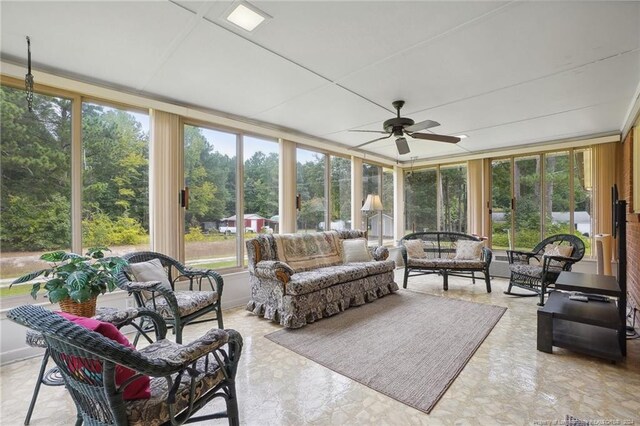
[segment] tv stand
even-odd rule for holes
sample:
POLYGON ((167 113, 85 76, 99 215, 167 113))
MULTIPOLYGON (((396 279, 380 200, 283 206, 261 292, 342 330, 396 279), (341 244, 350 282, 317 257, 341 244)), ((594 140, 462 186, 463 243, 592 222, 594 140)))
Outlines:
POLYGON ((618 237, 618 278, 612 276, 580 273, 564 271, 560 273, 555 283, 555 291, 550 293, 546 304, 537 311, 537 349, 543 352, 552 353, 553 345, 613 361, 621 361, 626 355, 626 307, 627 303, 626 286, 626 225, 625 221, 626 203, 623 199, 616 202, 616 229, 618 237), (590 298, 587 302, 579 300, 572 300, 566 291, 577 292, 588 295, 598 295, 616 298, 618 300, 600 301, 590 298))
POLYGON ((563 271, 556 282, 556 289, 579 291, 585 294, 596 294, 617 297, 617 303, 613 300, 606 302, 591 299, 587 302, 569 299, 570 293, 559 291, 551 292, 545 306, 538 310, 538 326, 537 349, 551 354, 553 346, 561 347, 594 356, 614 361, 621 361, 626 354, 625 307, 626 303, 622 303, 622 296, 614 277, 601 275, 581 274, 563 271), (589 284, 585 286, 580 286, 575 282, 583 279, 589 284), (565 286, 562 282, 571 282, 565 286))

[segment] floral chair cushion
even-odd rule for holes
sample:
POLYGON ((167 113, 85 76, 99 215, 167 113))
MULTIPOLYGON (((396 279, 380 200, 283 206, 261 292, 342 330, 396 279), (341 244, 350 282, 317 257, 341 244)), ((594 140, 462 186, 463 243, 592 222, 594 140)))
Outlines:
MULTIPOLYGON (((183 317, 213 304, 218 300, 218 295, 216 292, 208 291, 175 291, 174 294, 177 300, 180 316, 183 317)), ((161 296, 156 296, 155 301, 156 311, 165 318, 173 318, 173 314, 165 298, 161 296)), ((145 304, 146 307, 153 309, 154 299, 150 299, 145 304)))
MULTIPOLYGON (((543 267, 540 265, 532 265, 517 263, 515 264, 510 264, 509 266, 511 271, 519 274, 537 278, 542 279, 543 267)), ((558 274, 562 271, 562 267, 550 265, 548 272, 550 272, 558 274)))

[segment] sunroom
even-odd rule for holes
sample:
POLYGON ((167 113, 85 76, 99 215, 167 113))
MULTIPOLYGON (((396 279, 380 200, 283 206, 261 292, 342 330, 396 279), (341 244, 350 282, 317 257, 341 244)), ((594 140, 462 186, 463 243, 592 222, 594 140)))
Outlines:
MULTIPOLYGON (((282 415, 269 414, 267 422, 276 424, 393 422, 388 412, 406 421, 429 422, 430 417, 446 424, 474 417, 526 424, 543 418, 638 419, 639 345, 629 340, 627 360, 598 371, 603 362, 564 350, 544 361, 529 358, 536 353, 536 305, 533 299, 505 296, 509 275, 506 250, 528 250, 552 234, 576 234, 586 245, 585 257, 572 270, 594 274, 612 265, 615 274, 619 254, 612 239, 609 252, 595 249, 602 235, 612 235, 612 188, 614 184, 627 202, 628 313, 635 314, 640 303, 640 4, 634 2, 2 2, 1 76, 2 209, 0 267, 3 380, 16 380, 17 372, 37 368, 41 351, 25 345, 25 330, 6 318, 7 310, 29 302, 57 310, 40 295, 34 302, 28 284, 9 286, 12 280, 42 266, 41 253, 57 250, 81 253, 94 246, 108 246, 116 256, 136 251, 158 251, 195 267, 218 271, 226 282, 222 305, 226 323, 254 339, 259 355, 287 356, 261 336, 274 330, 242 309, 249 300, 246 241, 263 234, 318 233, 327 230, 365 230, 369 245, 387 247, 401 283, 400 239, 413 232, 452 231, 477 236, 493 251, 491 271, 496 291, 489 295, 466 280, 455 281, 446 295, 438 278, 418 280, 418 291, 508 307, 501 331, 531 351, 523 357, 553 372, 551 375, 530 364, 512 365, 529 385, 522 385, 527 398, 542 398, 553 386, 564 388, 571 375, 585 371, 597 380, 620 384, 616 390, 599 390, 593 403, 586 402, 588 389, 578 390, 578 397, 551 395, 553 409, 521 408, 526 396, 518 396, 513 417, 508 412, 518 379, 496 382, 502 409, 489 413, 485 408, 454 411, 480 397, 466 392, 462 386, 487 379, 476 373, 459 378, 429 417, 328 370, 328 377, 315 379, 323 387, 341 384, 354 406, 342 413, 339 403, 326 395, 320 396, 325 409, 307 407, 302 394, 277 400, 282 415), (256 29, 245 30, 227 19, 239 3, 264 15, 256 29), (384 407, 387 413, 357 417, 371 397, 384 407), (383 124, 404 117, 423 128, 407 131, 383 124), (381 207, 368 209, 369 196, 379 196, 381 207), (25 74, 32 74, 33 88, 25 87, 25 74)), ((270 383, 278 376, 244 378, 240 388, 240 422, 259 425, 270 383)), ((278 389, 300 386, 300 375, 324 374, 298 354, 296 373, 286 373, 278 389)), ((118 308, 132 307, 133 300, 122 290, 99 297, 98 305, 118 308)), ((244 365, 271 369, 276 365, 250 356, 244 365)), ((509 350, 509 337, 493 342, 496 352, 509 350)), ((486 354, 486 365, 505 361, 503 356, 486 354)), ((2 391, 3 415, 10 400, 6 383, 2 391)), ((65 393, 43 388, 41 399, 65 393)), ((21 399, 31 398, 33 375, 21 399)), ((191 326, 199 332, 215 323, 191 326)))

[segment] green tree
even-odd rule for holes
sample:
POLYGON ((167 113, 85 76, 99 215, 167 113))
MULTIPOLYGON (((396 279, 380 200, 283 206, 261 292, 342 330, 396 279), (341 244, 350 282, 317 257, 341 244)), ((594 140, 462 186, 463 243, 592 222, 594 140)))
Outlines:
POLYGON ((2 174, 1 185, 1 228, 0 239, 3 250, 34 251, 70 247, 70 189, 71 179, 70 156, 71 102, 66 99, 34 94, 32 113, 27 110, 24 91, 2 86, 0 90, 0 107, 2 131, 0 135, 1 154, 0 165, 2 174))

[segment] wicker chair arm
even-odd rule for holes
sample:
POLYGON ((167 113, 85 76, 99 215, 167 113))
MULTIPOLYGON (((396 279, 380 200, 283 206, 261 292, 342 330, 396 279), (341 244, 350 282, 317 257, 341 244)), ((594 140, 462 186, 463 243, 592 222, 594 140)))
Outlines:
POLYGON ((224 285, 222 276, 217 272, 213 270, 209 269, 203 269, 190 267, 186 267, 180 271, 185 277, 189 278, 191 283, 190 290, 193 290, 192 286, 194 280, 199 280, 200 283, 203 279, 208 281, 212 291, 214 291, 221 297, 224 285))
POLYGON ((523 263, 528 264, 532 257, 537 259, 537 253, 531 252, 527 252, 512 250, 506 250, 507 255, 509 264, 519 263, 523 263))
POLYGON ((291 277, 295 272, 287 263, 279 261, 260 261, 255 265, 253 273, 257 277, 272 280, 277 280, 286 283, 290 281, 291 277))
POLYGON ((487 266, 491 264, 492 259, 493 255, 492 254, 492 250, 486 247, 482 247, 483 257, 483 259, 485 263, 487 266))
POLYGON ((551 262, 555 261, 556 262, 560 262, 563 269, 568 270, 566 269, 578 261, 572 257, 567 257, 559 255, 543 255, 543 270, 548 270, 552 266, 551 262))
POLYGON ((372 256, 375 261, 382 261, 386 260, 389 256, 389 251, 387 247, 379 246, 375 247, 370 247, 369 250, 372 256))
POLYGON ((145 291, 156 291, 161 287, 161 283, 159 281, 139 282, 132 282, 130 281, 125 284, 121 284, 120 287, 124 290, 130 293, 145 291))
POLYGON ((167 330, 165 320, 159 314, 147 308, 138 308, 129 308, 125 310, 110 309, 99 311, 97 315, 94 318, 100 321, 111 323, 119 329, 128 325, 134 325, 134 320, 139 319, 147 319, 153 322, 157 340, 165 339, 167 330))

